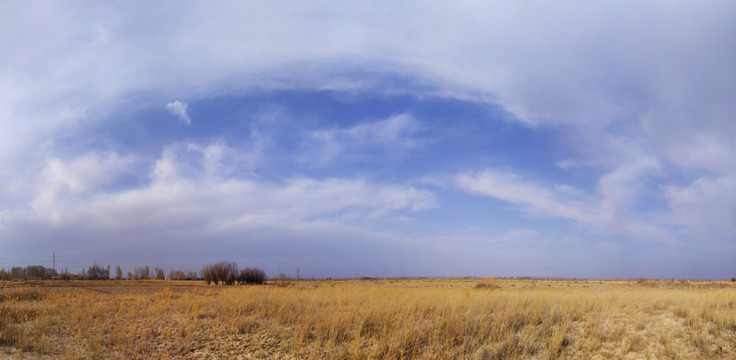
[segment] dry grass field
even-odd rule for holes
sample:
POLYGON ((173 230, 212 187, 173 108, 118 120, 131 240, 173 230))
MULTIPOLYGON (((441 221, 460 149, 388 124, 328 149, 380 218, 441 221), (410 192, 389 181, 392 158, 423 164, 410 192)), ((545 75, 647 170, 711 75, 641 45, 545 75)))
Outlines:
POLYGON ((0 358, 5 359, 556 359, 736 359, 736 284, 731 282, 480 280, 476 279, 378 280, 299 281, 261 286, 208 286, 201 282, 143 281, 33 281, 0 283, 0 358))

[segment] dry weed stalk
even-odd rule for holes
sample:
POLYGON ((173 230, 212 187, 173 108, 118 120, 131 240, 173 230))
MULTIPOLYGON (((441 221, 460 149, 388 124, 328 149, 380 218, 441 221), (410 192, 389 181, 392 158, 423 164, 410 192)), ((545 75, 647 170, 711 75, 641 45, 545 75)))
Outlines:
POLYGON ((447 358, 470 359, 531 359, 607 357, 660 358, 676 355, 686 358, 733 358, 736 353, 736 294, 734 287, 691 287, 640 286, 633 282, 539 282, 504 280, 476 282, 468 280, 422 280, 372 281, 298 281, 287 287, 268 286, 227 288, 156 281, 119 283, 105 288, 105 292, 71 287, 59 289, 36 288, 26 289, 0 288, 0 357, 14 349, 25 351, 31 357, 104 358, 201 358, 206 356, 233 358, 243 354, 258 358, 315 358, 430 359, 447 358))

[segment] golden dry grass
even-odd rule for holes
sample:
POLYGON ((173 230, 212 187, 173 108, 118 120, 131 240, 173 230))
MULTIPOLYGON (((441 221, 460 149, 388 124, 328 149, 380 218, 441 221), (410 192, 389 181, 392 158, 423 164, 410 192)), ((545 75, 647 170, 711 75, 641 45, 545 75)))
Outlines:
POLYGON ((0 283, 0 358, 19 359, 136 359, 217 359, 550 359, 561 358, 584 359, 719 359, 736 358, 736 287, 727 282, 611 281, 457 280, 416 280, 293 281, 289 286, 208 286, 193 282, 143 281, 0 283))

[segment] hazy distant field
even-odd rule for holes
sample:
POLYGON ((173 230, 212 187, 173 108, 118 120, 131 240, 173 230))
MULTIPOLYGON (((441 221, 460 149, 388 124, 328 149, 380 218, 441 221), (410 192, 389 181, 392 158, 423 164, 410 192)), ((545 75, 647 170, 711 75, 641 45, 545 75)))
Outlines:
POLYGON ((256 286, 208 286, 200 282, 142 281, 0 282, 0 359, 55 359, 146 359, 169 358, 196 359, 453 359, 538 359, 561 358, 586 359, 700 359, 736 359, 736 282, 613 281, 439 280, 384 280, 304 281, 256 286))

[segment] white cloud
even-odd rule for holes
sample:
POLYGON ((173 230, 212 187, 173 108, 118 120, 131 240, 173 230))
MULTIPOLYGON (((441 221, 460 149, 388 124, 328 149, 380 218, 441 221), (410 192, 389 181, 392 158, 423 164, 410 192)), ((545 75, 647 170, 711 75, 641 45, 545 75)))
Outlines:
POLYGON ((602 175, 598 181, 598 188, 601 198, 601 203, 604 213, 609 217, 609 221, 619 220, 633 213, 631 207, 637 197, 641 195, 645 187, 642 183, 642 179, 652 175, 658 171, 660 167, 658 162, 654 159, 645 156, 641 156, 634 160, 620 164, 618 167, 602 175))
MULTIPOLYGON (((680 238, 654 219, 664 215, 660 212, 642 212, 634 210, 637 198, 646 192, 642 183, 645 178, 658 170, 658 165, 650 159, 645 158, 633 163, 625 164, 618 168, 602 175, 599 179, 596 193, 590 194, 572 186, 531 181, 513 173, 488 170, 476 173, 465 173, 456 175, 453 179, 455 187, 463 191, 501 200, 517 207, 521 212, 534 217, 567 219, 601 233, 610 234, 624 234, 633 238, 678 243, 680 238)), ((695 226, 691 231, 702 232, 708 230, 695 226)))
POLYGON ((417 146, 418 141, 409 137, 410 135, 417 130, 418 126, 417 122, 408 114, 401 114, 393 116, 381 121, 370 123, 363 123, 348 129, 336 131, 338 133, 343 135, 351 140, 360 143, 374 143, 382 145, 396 145, 408 147, 412 147, 417 146))
POLYGON ((736 176, 736 163, 733 156, 736 152, 736 122, 730 129, 723 127, 724 132, 718 134, 717 129, 701 129, 694 132, 686 138, 674 138, 666 140, 669 143, 664 144, 664 156, 669 160, 684 170, 705 170, 719 174, 725 174, 736 176))
POLYGON ((86 193, 95 190, 99 186, 112 182, 120 175, 130 171, 136 160, 133 156, 121 156, 115 152, 101 154, 93 151, 84 154, 70 161, 64 161, 54 158, 48 160, 46 169, 44 172, 44 177, 46 181, 44 186, 53 187, 63 187, 74 193, 86 193))
POLYGON ((187 109, 188 105, 187 104, 177 100, 177 101, 167 103, 166 106, 167 110, 173 115, 179 118, 183 122, 188 125, 191 125, 191 119, 187 113, 187 109))
POLYGON ((99 228, 111 230, 150 228, 175 231, 181 228, 197 227, 204 233, 211 231, 227 231, 236 232, 255 227, 325 221, 348 210, 366 219, 385 216, 396 211, 419 211, 436 207, 433 193, 408 186, 372 183, 362 179, 348 179, 330 178, 322 180, 299 177, 286 180, 282 183, 228 177, 226 173, 217 171, 225 155, 234 152, 222 142, 204 146, 192 144, 167 148, 153 166, 150 185, 125 190, 109 191, 100 186, 131 170, 132 159, 122 158, 116 154, 99 155, 94 153, 66 162, 55 159, 49 161, 44 182, 34 201, 32 212, 27 213, 26 219, 44 222, 82 224, 87 228, 99 228), (189 163, 192 157, 182 156, 191 151, 203 152, 204 156, 189 163))
POLYGON ((686 186, 668 186, 664 192, 671 209, 671 213, 662 214, 659 220, 672 225, 684 226, 689 235, 702 240, 716 239, 725 237, 733 239, 736 234, 736 181, 734 177, 726 176, 719 177, 703 176, 686 186))
POLYGON ((377 155, 376 150, 390 152, 393 156, 397 156, 397 150, 410 149, 422 146, 422 141, 411 137, 420 127, 417 121, 407 114, 399 114, 380 121, 362 123, 348 128, 313 131, 303 145, 306 151, 303 161, 324 165, 341 156, 354 157, 367 152, 377 155))
POLYGON ((551 188, 536 184, 511 173, 488 170, 478 173, 469 173, 456 175, 454 179, 455 186, 464 191, 499 199, 521 207, 526 212, 534 216, 549 217, 561 217, 581 222, 587 224, 600 224, 605 220, 600 208, 595 207, 593 199, 589 197, 578 195, 580 191, 571 191, 569 187, 563 187, 551 188))
POLYGON ((45 167, 37 181, 36 189, 29 203, 34 212, 44 218, 59 220, 64 209, 58 207, 62 204, 72 205, 78 202, 117 180, 118 177, 132 171, 136 162, 135 156, 121 156, 116 153, 106 153, 88 152, 75 159, 67 161, 56 158, 48 159, 45 167))

